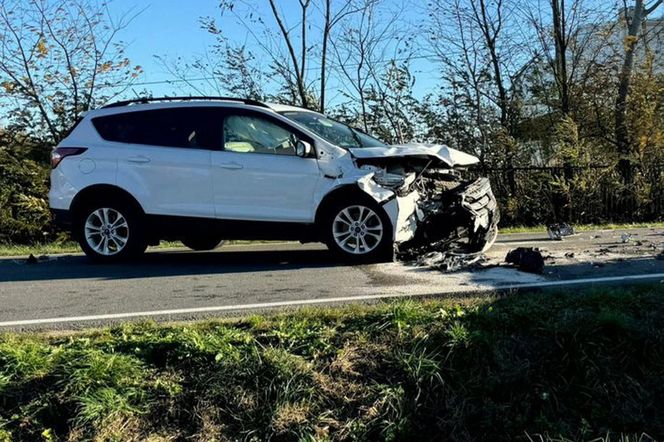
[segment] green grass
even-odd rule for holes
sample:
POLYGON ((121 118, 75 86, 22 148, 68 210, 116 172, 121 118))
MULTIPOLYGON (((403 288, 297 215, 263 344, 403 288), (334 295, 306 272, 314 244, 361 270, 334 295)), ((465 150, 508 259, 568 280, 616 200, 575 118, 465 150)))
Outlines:
POLYGON ((641 434, 664 438, 664 414, 660 411, 664 393, 664 307, 661 284, 628 289, 594 290, 570 294, 562 292, 526 293, 502 299, 404 301, 367 306, 310 309, 284 314, 178 324, 139 323, 78 333, 0 335, 0 440, 277 440, 440 440, 442 434, 446 440, 650 440, 641 434))
POLYGON ((58 242, 38 244, 29 245, 7 244, 0 244, 0 256, 28 256, 31 254, 37 256, 53 254, 63 254, 80 252, 80 248, 77 242, 70 241, 58 242))
MULTIPOLYGON (((0 244, 0 257, 26 257, 32 254, 35 256, 58 254, 63 254, 82 253, 79 244, 73 241, 67 241, 63 242, 58 242, 28 245, 8 244, 0 244)), ((163 249, 187 249, 180 241, 161 241, 160 245, 152 248, 163 249)), ((225 242, 226 245, 262 244, 274 242, 272 241, 255 241, 234 240, 225 242)))
MULTIPOLYGON (((599 224, 575 225, 574 228, 577 231, 612 230, 615 230, 641 228, 664 228, 664 222, 652 222, 650 223, 625 223, 599 224)), ((517 226, 500 228, 500 233, 506 234, 513 233, 547 233, 547 226, 541 225, 539 226, 517 226)))

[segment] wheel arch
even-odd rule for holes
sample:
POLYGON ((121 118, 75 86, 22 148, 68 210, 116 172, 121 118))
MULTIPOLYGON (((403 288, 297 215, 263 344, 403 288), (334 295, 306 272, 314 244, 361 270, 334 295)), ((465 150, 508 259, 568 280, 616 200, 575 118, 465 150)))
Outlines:
POLYGON ((78 192, 72 201, 70 208, 70 212, 74 215, 74 219, 76 219, 76 215, 85 207, 87 203, 94 201, 108 201, 108 200, 125 202, 129 204, 142 215, 145 213, 139 202, 127 191, 117 186, 108 184, 96 184, 85 188, 78 192))
MULTIPOLYGON (((315 220, 315 224, 319 230, 319 235, 322 223, 329 210, 337 203, 341 201, 349 201, 353 200, 358 202, 363 201, 377 205, 384 211, 387 218, 392 222, 391 218, 381 203, 377 201, 364 191, 355 183, 340 186, 329 193, 322 199, 316 211, 315 220)), ((393 226, 389 226, 392 228, 386 230, 392 233, 391 234, 394 238, 393 230, 393 226)))
POLYGON ((327 213, 328 210, 336 203, 343 200, 347 200, 351 198, 371 198, 356 185, 358 184, 346 184, 332 190, 332 191, 325 195, 319 204, 316 211, 315 220, 316 225, 319 225, 323 218, 327 213))

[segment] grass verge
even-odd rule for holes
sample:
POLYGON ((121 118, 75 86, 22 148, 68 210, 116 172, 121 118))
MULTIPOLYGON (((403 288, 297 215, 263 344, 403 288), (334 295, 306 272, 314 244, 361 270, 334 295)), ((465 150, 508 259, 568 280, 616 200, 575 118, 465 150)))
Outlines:
MULTIPOLYGON (((626 223, 598 224, 576 225, 573 228, 577 231, 613 230, 643 228, 664 228, 664 222, 653 222, 649 223, 626 223)), ((547 233, 547 226, 540 225, 538 226, 517 226, 500 228, 500 233, 506 234, 515 233, 547 233)))
MULTIPOLYGON (((71 241, 60 242, 45 243, 29 245, 7 244, 0 244, 0 257, 26 257, 30 255, 38 256, 56 254, 60 254, 83 253, 77 242, 71 241)), ((151 248, 154 249, 187 249, 180 241, 161 241, 159 245, 151 248)), ((258 241, 232 240, 230 241, 225 241, 224 245, 264 244, 275 243, 284 241, 258 241)))
POLYGON ((58 254, 75 253, 80 252, 80 247, 77 242, 67 241, 63 242, 42 243, 29 245, 11 244, 0 244, 0 256, 28 256, 31 254, 37 256, 53 254, 58 254))
POLYGON ((622 434, 630 440, 645 440, 641 434, 664 438, 664 328, 664 306, 659 285, 628 289, 594 290, 581 293, 526 293, 503 299, 405 301, 368 306, 303 310, 288 314, 170 325, 143 323, 72 334, 0 334, 0 440, 414 440, 439 440, 442 435, 451 440, 541 440, 578 440, 622 434))

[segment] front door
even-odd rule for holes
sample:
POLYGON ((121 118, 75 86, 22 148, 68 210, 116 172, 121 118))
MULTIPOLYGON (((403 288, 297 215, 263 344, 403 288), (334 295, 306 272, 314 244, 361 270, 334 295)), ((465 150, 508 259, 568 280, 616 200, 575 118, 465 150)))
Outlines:
POLYGON ((303 158, 295 155, 295 141, 303 135, 279 120, 257 112, 229 110, 223 117, 223 145, 221 151, 212 152, 213 196, 217 218, 223 219, 294 222, 313 222, 315 214, 313 201, 314 192, 320 176, 316 158, 303 158))

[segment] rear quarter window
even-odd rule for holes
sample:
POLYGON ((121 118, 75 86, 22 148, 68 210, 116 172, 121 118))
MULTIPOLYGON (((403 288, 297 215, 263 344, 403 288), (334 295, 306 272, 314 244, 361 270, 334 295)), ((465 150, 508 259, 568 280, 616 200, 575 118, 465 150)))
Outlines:
POLYGON ((92 122, 99 135, 105 140, 114 142, 169 147, 216 149, 220 146, 221 119, 217 118, 215 108, 177 108, 130 112, 93 118, 92 122))

